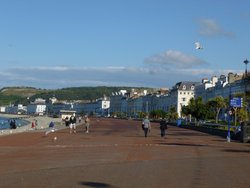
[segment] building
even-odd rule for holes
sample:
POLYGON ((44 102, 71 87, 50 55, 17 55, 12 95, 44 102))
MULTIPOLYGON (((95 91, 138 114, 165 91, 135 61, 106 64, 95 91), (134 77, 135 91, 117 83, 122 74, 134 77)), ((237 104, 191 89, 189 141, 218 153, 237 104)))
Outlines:
POLYGON ((27 114, 38 115, 42 115, 46 114, 46 100, 40 98, 36 98, 38 99, 35 99, 35 101, 30 103, 30 104, 27 105, 27 114))
POLYGON ((172 102, 168 105, 176 107, 176 111, 177 111, 179 117, 181 117, 181 114, 182 106, 187 106, 190 100, 190 99, 195 97, 195 87, 200 83, 196 82, 183 81, 176 84, 173 88, 170 93, 170 97, 172 102))
POLYGON ((109 118, 110 114, 109 112, 110 104, 110 99, 108 97, 104 96, 103 98, 99 99, 97 99, 96 104, 97 102, 96 107, 96 114, 100 115, 101 116, 108 116, 109 118))
POLYGON ((220 96, 224 98, 229 98, 230 95, 239 95, 240 93, 244 93, 244 84, 242 79, 238 79, 243 77, 241 76, 236 74, 230 73, 229 72, 228 77, 226 77, 223 75, 222 74, 218 80, 219 81, 214 82, 213 77, 212 77, 211 81, 202 82, 202 83, 197 86, 196 85, 195 94, 195 98, 200 97, 202 98, 204 102, 206 102, 218 96, 220 96))
POLYGON ((5 113, 14 114, 26 114, 27 112, 27 107, 21 104, 17 104, 19 105, 12 105, 5 107, 5 111, 4 111, 5 113))
POLYGON ((60 116, 62 120, 65 120, 67 116, 69 118, 77 113, 75 112, 77 111, 72 110, 60 110, 60 116))
POLYGON ((45 115, 46 113, 46 105, 44 104, 31 104, 27 105, 27 114, 36 115, 45 115))
POLYGON ((125 103, 121 101, 126 100, 129 95, 126 90, 121 90, 120 92, 116 92, 112 93, 112 95, 110 97, 110 114, 112 114, 118 112, 122 112, 122 107, 123 109, 124 111, 124 106, 121 105, 125 103))

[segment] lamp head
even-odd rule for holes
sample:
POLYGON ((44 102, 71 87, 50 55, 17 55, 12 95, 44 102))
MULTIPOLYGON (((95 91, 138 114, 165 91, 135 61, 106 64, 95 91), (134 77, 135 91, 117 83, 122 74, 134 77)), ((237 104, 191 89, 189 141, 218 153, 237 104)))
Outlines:
POLYGON ((248 59, 244 60, 244 64, 246 64, 246 65, 250 62, 247 60, 248 59))

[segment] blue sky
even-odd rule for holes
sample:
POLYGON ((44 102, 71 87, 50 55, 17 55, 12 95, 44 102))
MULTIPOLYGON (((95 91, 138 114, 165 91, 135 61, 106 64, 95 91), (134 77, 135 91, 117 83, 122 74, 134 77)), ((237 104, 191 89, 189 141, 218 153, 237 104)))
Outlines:
POLYGON ((1 65, 0 74, 0 87, 11 86, 26 86, 49 89, 84 86, 111 86, 162 87, 170 88, 178 82, 183 81, 196 81, 200 82, 202 78, 209 78, 230 72, 241 74, 245 68, 243 61, 250 56, 250 0, 191 0, 187 1, 181 0, 20 0, 0 0, 0 61, 1 65), (195 46, 196 41, 201 43, 204 49, 196 51, 195 46))

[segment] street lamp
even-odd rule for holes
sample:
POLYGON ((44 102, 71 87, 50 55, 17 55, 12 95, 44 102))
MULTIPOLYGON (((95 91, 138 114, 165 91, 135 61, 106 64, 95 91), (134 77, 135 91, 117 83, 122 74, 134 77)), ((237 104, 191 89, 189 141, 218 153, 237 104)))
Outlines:
POLYGON ((230 124, 232 113, 231 108, 230 110, 231 106, 231 84, 229 84, 229 104, 228 119, 228 129, 227 138, 227 142, 231 142, 231 137, 230 128, 230 124))
POLYGON ((248 59, 244 60, 245 68, 244 83, 244 88, 245 86, 244 91, 244 95, 245 109, 245 114, 246 112, 245 119, 245 124, 247 120, 247 102, 246 98, 247 86, 247 75, 248 73, 247 68, 247 64, 250 62, 247 60, 248 59))
POLYGON ((247 111, 247 103, 246 99, 247 85, 247 72, 248 74, 247 69, 247 65, 249 62, 246 58, 243 63, 245 64, 245 72, 243 80, 244 78, 244 95, 245 111, 245 115, 244 122, 241 128, 242 134, 242 142, 246 141, 245 140, 246 135, 247 136, 245 131, 245 127, 247 119, 247 114, 248 116, 247 111))
POLYGON ((246 78, 247 74, 247 64, 250 62, 247 60, 248 59, 244 60, 245 68, 245 73, 244 77, 246 78))

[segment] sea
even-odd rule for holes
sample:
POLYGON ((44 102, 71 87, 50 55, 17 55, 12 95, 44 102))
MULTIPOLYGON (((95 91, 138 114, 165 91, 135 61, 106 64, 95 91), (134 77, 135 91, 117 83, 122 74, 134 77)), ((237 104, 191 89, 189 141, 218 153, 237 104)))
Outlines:
POLYGON ((27 125, 29 122, 27 120, 20 118, 14 118, 0 117, 0 130, 9 129, 10 129, 10 122, 11 120, 15 120, 17 128, 18 127, 19 127, 27 125))

